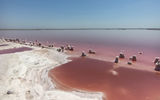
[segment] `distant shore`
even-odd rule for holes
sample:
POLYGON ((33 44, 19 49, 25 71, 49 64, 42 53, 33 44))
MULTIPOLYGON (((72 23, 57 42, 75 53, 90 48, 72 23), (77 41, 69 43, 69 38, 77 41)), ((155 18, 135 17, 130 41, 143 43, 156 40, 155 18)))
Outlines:
POLYGON ((42 28, 29 29, 25 28, 27 29, 0 29, 1 30, 160 30, 160 28, 48 28, 40 29, 42 28))

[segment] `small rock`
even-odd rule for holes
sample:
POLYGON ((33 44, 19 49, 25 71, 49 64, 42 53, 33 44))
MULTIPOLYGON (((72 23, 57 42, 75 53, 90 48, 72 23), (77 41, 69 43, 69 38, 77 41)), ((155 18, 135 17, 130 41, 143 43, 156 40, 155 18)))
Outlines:
POLYGON ((137 61, 137 59, 135 55, 133 56, 132 57, 132 61, 137 61))
POLYGON ((154 65, 155 64, 159 61, 159 57, 156 57, 154 61, 154 65))
POLYGON ((87 52, 90 54, 95 54, 95 51, 92 51, 91 49, 87 52))
POLYGON ((125 58, 124 54, 121 52, 120 51, 119 58, 125 58))
POLYGON ((132 65, 132 63, 130 62, 126 63, 129 65, 132 65))
POLYGON ((7 91, 8 96, 9 95, 14 93, 11 91, 7 91))
POLYGON ((58 52, 62 52, 61 51, 60 47, 59 49, 57 49, 58 52))
POLYGON ((65 49, 66 50, 74 51, 74 47, 70 45, 67 45, 65 49))
POLYGON ((51 44, 49 45, 47 46, 49 47, 53 47, 55 46, 51 44))
POLYGON ((32 91, 29 90, 27 91, 26 92, 26 93, 30 93, 32 91))
POLYGON ((137 61, 136 55, 133 55, 133 56, 129 58, 129 60, 136 61, 137 61))
POLYGON ((74 51, 74 47, 72 46, 71 45, 69 50, 71 51, 74 51))
POLYGON ((41 46, 41 48, 46 48, 43 46, 41 46))
POLYGON ((120 57, 116 56, 114 63, 118 63, 119 59, 118 58, 120 57))
POLYGON ((138 52, 138 54, 142 55, 144 53, 142 52, 138 52))
POLYGON ((160 62, 159 60, 156 64, 155 69, 155 71, 160 71, 160 62))
POLYGON ((81 57, 85 57, 86 55, 83 50, 82 52, 81 57))
POLYGON ((63 46, 59 47, 61 48, 62 52, 64 52, 65 47, 63 46))

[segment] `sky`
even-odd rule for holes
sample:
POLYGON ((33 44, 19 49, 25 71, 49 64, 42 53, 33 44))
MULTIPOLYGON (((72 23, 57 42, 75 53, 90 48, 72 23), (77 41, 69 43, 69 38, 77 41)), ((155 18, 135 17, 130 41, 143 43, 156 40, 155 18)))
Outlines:
POLYGON ((31 28, 86 28, 160 28, 160 0, 0 0, 0 27, 1 29, 8 28, 12 29, 14 28, 18 29, 31 28))

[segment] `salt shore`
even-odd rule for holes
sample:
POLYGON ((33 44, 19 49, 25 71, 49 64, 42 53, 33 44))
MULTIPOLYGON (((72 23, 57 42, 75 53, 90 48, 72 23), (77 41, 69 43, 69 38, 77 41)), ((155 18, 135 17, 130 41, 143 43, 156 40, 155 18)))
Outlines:
MULTIPOLYGON (((0 54, 0 100, 102 100, 103 98, 103 94, 99 92, 95 92, 75 91, 64 91, 56 88, 56 87, 55 83, 51 81, 51 79, 48 75, 49 70, 62 64, 69 62, 68 57, 70 56, 64 53, 58 52, 57 52, 56 48, 48 49, 44 48, 44 49, 37 47, 31 47, 33 50, 28 51, 20 52, 5 54, 0 54)), ((6 44, 10 44, 9 45, 3 46, 0 47, 0 50, 23 47, 30 47, 30 46, 13 43, 9 42, 5 42, 1 40, 0 41, 0 45, 6 44)))

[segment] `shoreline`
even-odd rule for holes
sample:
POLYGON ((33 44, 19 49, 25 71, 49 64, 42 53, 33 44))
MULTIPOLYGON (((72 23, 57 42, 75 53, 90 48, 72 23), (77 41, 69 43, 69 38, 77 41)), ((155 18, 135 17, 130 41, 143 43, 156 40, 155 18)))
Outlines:
MULTIPOLYGON (((17 60, 13 65, 9 63, 9 68, 10 67, 12 66, 12 67, 16 66, 16 68, 10 68, 8 69, 10 70, 8 74, 12 73, 13 71, 13 75, 18 73, 22 75, 16 76, 10 76, 9 79, 3 80, 9 82, 15 81, 19 84, 27 85, 28 90, 22 89, 24 94, 23 95, 24 99, 21 98, 21 100, 32 100, 36 98, 36 100, 43 100, 44 98, 48 100, 53 99, 58 100, 62 100, 66 97, 66 100, 102 100, 107 99, 107 93, 89 90, 89 89, 80 89, 69 86, 69 87, 63 85, 63 82, 61 82, 52 77, 49 72, 55 68, 68 63, 71 61, 74 61, 74 58, 79 58, 80 52, 76 47, 76 51, 69 51, 65 50, 64 52, 58 52, 59 47, 48 47, 42 44, 41 47, 36 46, 32 46, 27 42, 26 41, 27 45, 9 42, 2 42, 2 40, 0 40, 0 45, 7 44, 9 45, 0 46, 0 50, 2 50, 15 49, 25 47, 31 48, 32 50, 22 52, 20 51, 2 55, 0 53, 0 60, 4 61, 0 66, 0 67, 4 65, 8 66, 7 64, 5 65, 5 61, 7 62, 13 62, 17 60), (6 57, 7 60, 5 60, 1 58, 6 57), (40 96, 39 98, 36 96, 40 96)), ((127 68, 139 71, 141 70, 154 73, 154 67, 151 65, 147 65, 142 61, 134 63, 133 61, 133 65, 129 65, 126 63, 128 58, 128 54, 125 59, 120 59, 120 62, 117 64, 113 64, 113 66, 112 74, 116 73, 116 71, 120 68, 127 68)), ((107 62, 111 62, 113 63, 114 57, 110 56, 106 56, 107 58, 108 59, 101 57, 96 52, 96 55, 88 55, 87 58, 89 58, 101 61, 107 62)), ((0 92, 0 98, 4 96, 6 97, 12 95, 7 95, 6 91, 10 91, 10 89, 4 91, 3 89, 4 84, 0 76, 0 84, 1 86, 2 83, 2 87, 0 86, 0 91, 2 89, 3 93, 1 94, 0 92)), ((11 91, 16 95, 15 99, 19 93, 15 93, 13 92, 17 89, 15 88, 11 89, 11 91)), ((3 75, 1 72, 0 70, 0 74, 3 75)), ((15 83, 13 86, 18 84, 15 83)), ((11 100, 9 99, 3 99, 6 100, 11 100)), ((114 52, 117 53, 119 52, 114 52)))
MULTIPOLYGON (((1 70, 0 75, 1 73, 0 82, 1 86, 0 87, 0 98, 4 100, 16 99, 21 100, 45 100, 55 99, 58 100, 63 100, 63 98, 66 98, 66 100, 102 100, 102 94, 100 93, 93 92, 93 93, 85 91, 84 92, 80 91, 70 91, 72 92, 60 90, 55 88, 56 87, 55 83, 52 82, 50 77, 48 77, 48 74, 49 70, 59 66, 69 61, 67 58, 70 56, 63 53, 61 53, 57 52, 55 47, 52 49, 48 49, 44 48, 44 49, 37 47, 30 47, 34 49, 30 51, 29 51, 0 55, 0 59, 4 61, 0 65, 1 69, 5 69, 6 70, 1 70), (6 94, 8 90, 12 92, 12 94, 6 94), (8 68, 4 67, 8 66, 8 68)), ((10 46, 6 46, 0 47, 0 50, 18 47, 20 47, 23 45, 14 43, 6 43, 10 46)), ((7 42, 4 42, 0 41, 0 43, 5 43, 7 42)), ((24 46, 27 47, 29 46, 24 46)))
MULTIPOLYGON (((92 97, 94 98, 92 99, 97 99, 93 97, 95 96, 96 96, 100 99, 97 100, 107 100, 107 96, 102 92, 98 91, 94 91, 81 89, 70 87, 72 86, 66 86, 63 82, 59 82, 61 81, 57 79, 56 78, 50 71, 49 73, 49 77, 51 77, 51 80, 54 84, 55 82, 56 87, 55 85, 55 88, 69 92, 71 92, 75 94, 83 95, 86 94, 91 97, 92 97), (101 98, 100 96, 101 94, 101 98)), ((52 69, 49 71, 54 70, 54 68, 52 69)))

